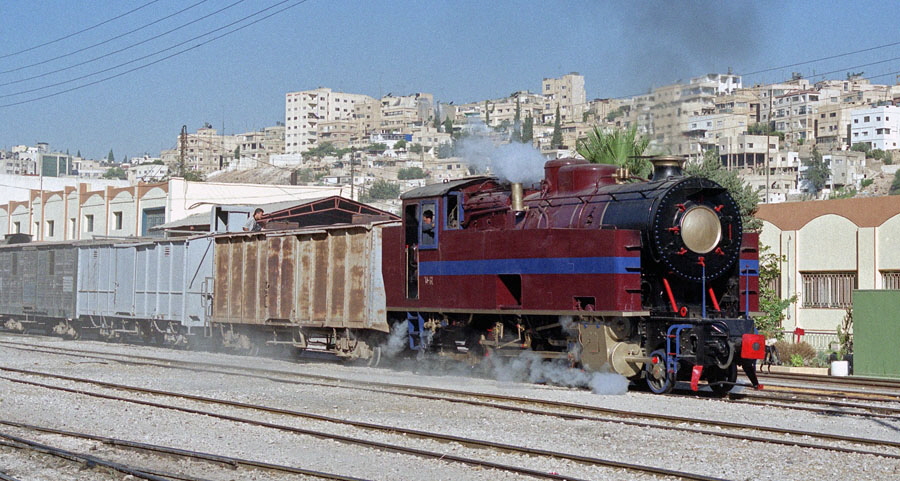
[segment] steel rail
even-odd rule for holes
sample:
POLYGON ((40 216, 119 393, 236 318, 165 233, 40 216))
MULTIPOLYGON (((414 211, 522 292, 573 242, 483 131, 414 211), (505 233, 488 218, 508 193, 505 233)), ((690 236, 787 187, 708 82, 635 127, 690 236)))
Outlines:
POLYGON ((87 465, 97 465, 141 479, 149 481, 169 481, 172 479, 181 479, 187 481, 199 480, 199 478, 188 478, 168 473, 160 475, 150 470, 144 469, 140 469, 119 463, 105 460, 95 456, 77 453, 43 444, 6 433, 0 432, 0 437, 26 447, 34 451, 58 457, 87 465))
POLYGON ((792 381, 803 381, 816 382, 826 384, 832 384, 871 387, 876 387, 900 390, 900 380, 895 380, 880 378, 852 376, 842 376, 840 377, 810 374, 788 373, 763 373, 759 370, 757 374, 760 379, 776 379, 792 381))
POLYGON ((20 480, 9 475, 4 472, 0 471, 0 481, 20 481, 20 480))
POLYGON ((276 464, 202 452, 126 440, 33 425, 11 421, 0 420, 1 425, 94 441, 113 446, 118 446, 191 459, 199 459, 205 461, 222 464, 232 467, 239 466, 246 466, 266 470, 305 475, 325 479, 341 481, 367 481, 362 478, 348 476, 276 464))
MULTIPOLYGON (((723 479, 700 474, 579 455, 449 435, 356 421, 352 421, 283 409, 215 399, 206 397, 119 385, 113 383, 0 366, 0 370, 22 374, 90 384, 112 389, 117 389, 146 394, 166 396, 278 414, 289 415, 398 434, 405 434, 421 438, 429 439, 532 456, 541 456, 572 461, 576 463, 702 481, 724 481, 723 479)), ((471 458, 318 431, 277 424, 195 409, 158 403, 51 385, 4 376, 0 378, 7 381, 104 399, 124 402, 212 417, 235 422, 285 431, 293 433, 429 458, 457 462, 464 464, 502 470, 549 479, 568 479, 575 480, 579 478, 471 458)))
POLYGON ((820 412, 825 412, 829 414, 837 414, 895 420, 900 420, 900 408, 868 405, 839 401, 816 399, 807 394, 795 396, 739 393, 731 396, 732 402, 759 405, 769 405, 793 409, 820 412), (821 408, 780 405, 776 402, 803 404, 815 404, 833 407, 852 409, 868 410, 870 413, 860 412, 853 412, 841 410, 826 410, 821 408))
MULTIPOLYGON (((531 398, 461 391, 453 389, 435 388, 369 381, 349 380, 331 376, 303 374, 304 377, 318 379, 329 382, 321 383, 274 378, 269 375, 248 374, 252 372, 297 376, 297 374, 286 371, 236 367, 205 362, 177 361, 167 359, 112 353, 108 356, 116 356, 155 360, 166 364, 118 360, 114 357, 88 356, 83 357, 114 360, 128 364, 135 364, 257 378, 284 383, 325 385, 334 388, 333 381, 355 384, 372 385, 384 388, 432 392, 456 396, 466 396, 497 401, 543 405, 600 413, 627 418, 642 418, 665 422, 697 424, 743 430, 759 431, 792 436, 804 436, 832 441, 881 446, 900 449, 900 442, 853 437, 849 436, 713 420, 682 417, 662 414, 645 413, 531 398), (192 364, 242 370, 238 373, 211 369, 173 366, 172 363, 192 364)), ((604 418, 528 409, 517 406, 505 406, 489 403, 436 396, 360 388, 353 388, 435 400, 455 402, 528 412, 534 414, 607 422, 624 422, 619 418, 604 418)), ((709 431, 696 429, 695 433, 730 438, 745 439, 772 444, 777 444, 893 458, 900 458, 900 455, 794 441, 736 435, 715 431, 709 431)), ((685 431, 685 428, 630 421, 636 426, 685 431)), ((79 352, 79 350, 58 348, 64 350, 79 352)), ((809 408, 822 413, 823 409, 809 408)))

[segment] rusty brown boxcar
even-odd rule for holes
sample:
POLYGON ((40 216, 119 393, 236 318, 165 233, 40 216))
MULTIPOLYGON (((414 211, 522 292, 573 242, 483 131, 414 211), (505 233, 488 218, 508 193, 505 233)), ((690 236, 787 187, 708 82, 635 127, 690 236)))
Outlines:
POLYGON ((223 342, 241 347, 249 347, 261 341, 269 345, 288 344, 299 348, 328 350, 349 358, 368 357, 373 347, 367 334, 388 332, 384 283, 381 270, 383 228, 393 223, 364 225, 343 225, 285 231, 270 231, 224 234, 215 237, 214 262, 214 279, 211 321, 221 331, 223 342))

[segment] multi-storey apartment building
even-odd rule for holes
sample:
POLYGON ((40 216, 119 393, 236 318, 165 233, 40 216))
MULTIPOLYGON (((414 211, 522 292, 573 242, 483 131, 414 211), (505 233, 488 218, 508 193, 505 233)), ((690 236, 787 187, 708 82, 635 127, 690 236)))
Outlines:
POLYGON ((852 120, 851 129, 851 144, 862 143, 873 149, 896 150, 900 144, 900 108, 893 105, 852 110, 851 115, 852 120))
MULTIPOLYGON (((313 90, 290 92, 285 95, 285 154, 298 154, 308 150, 317 144, 322 122, 348 122, 352 125, 356 125, 355 121, 357 113, 354 105, 358 103, 375 100, 366 95, 335 92, 328 88, 319 88, 313 90)), ((338 132, 343 129, 330 125, 329 133, 338 132)))
POLYGON ((436 158, 438 150, 441 144, 445 144, 451 142, 451 134, 439 131, 439 130, 426 125, 413 130, 411 143, 414 145, 417 144, 423 148, 419 154, 411 152, 410 156, 414 158, 424 158, 431 159, 436 158))
POLYGON ((381 125, 381 121, 382 117, 381 112, 381 100, 372 98, 368 98, 353 104, 354 108, 354 119, 356 131, 363 135, 359 139, 364 139, 367 134, 377 131, 381 125))
POLYGON ((420 127, 433 119, 434 111, 434 100, 432 94, 424 93, 417 93, 409 95, 396 97, 389 95, 381 98, 381 112, 380 133, 387 134, 404 134, 411 133, 413 127, 420 127))
POLYGON ((236 135, 241 158, 252 158, 257 161, 268 162, 269 156, 283 153, 284 143, 284 126, 267 127, 256 131, 248 132, 236 135))
POLYGON ((720 145, 725 145, 730 147, 735 144, 734 139, 746 133, 748 118, 747 114, 721 113, 690 117, 687 129, 683 132, 687 147, 687 151, 701 155, 707 150, 714 149, 720 145))
POLYGON ((719 99, 728 99, 723 104, 733 111, 736 105, 744 105, 742 113, 722 112, 738 118, 731 123, 748 123, 751 99, 743 98, 739 101, 734 95, 742 85, 740 75, 713 73, 693 78, 687 83, 680 83, 659 87, 647 94, 613 101, 608 104, 608 116, 616 127, 626 128, 636 124, 638 133, 650 138, 651 150, 662 151, 695 159, 702 155, 704 148, 715 146, 716 130, 692 127, 696 118, 716 114, 719 99))
MULTIPOLYGON (((543 117, 544 109, 544 96, 524 91, 520 91, 504 98, 458 105, 455 110, 456 114, 454 122, 463 123, 472 117, 479 117, 491 127, 498 127, 502 125, 514 126, 517 106, 518 106, 521 123, 529 116, 540 122, 543 117)), ((555 114, 555 106, 553 109, 555 114)))
POLYGON ((226 135, 219 135, 216 129, 207 123, 195 133, 187 133, 182 140, 180 135, 175 142, 176 148, 162 151, 160 157, 167 165, 171 166, 173 171, 178 172, 180 163, 183 155, 185 171, 189 171, 206 174, 222 169, 234 158, 234 152, 239 144, 238 136, 226 135))
POLYGON ((744 88, 743 92, 748 94, 757 99, 759 107, 758 121, 764 123, 770 123, 772 120, 772 113, 776 99, 790 91, 809 90, 811 87, 809 81, 796 74, 793 79, 787 82, 763 85, 756 85, 752 87, 744 88))
POLYGON ((850 130, 850 126, 852 122, 851 115, 851 109, 847 104, 837 103, 829 103, 819 107, 817 114, 816 136, 815 142, 820 151, 829 150, 841 150, 850 146, 850 139, 852 136, 850 130))
POLYGON ((554 121, 556 107, 559 106, 561 122, 580 121, 583 113, 587 108, 587 102, 583 76, 574 72, 558 78, 544 78, 542 84, 542 94, 544 98, 543 123, 550 123, 554 121))
POLYGON ((824 88, 819 90, 809 89, 790 91, 776 97, 772 103, 771 119, 774 123, 775 130, 785 133, 785 141, 788 146, 801 145, 807 141, 814 142, 818 130, 817 126, 819 119, 818 110, 832 99, 837 98, 837 93, 834 89, 824 88))

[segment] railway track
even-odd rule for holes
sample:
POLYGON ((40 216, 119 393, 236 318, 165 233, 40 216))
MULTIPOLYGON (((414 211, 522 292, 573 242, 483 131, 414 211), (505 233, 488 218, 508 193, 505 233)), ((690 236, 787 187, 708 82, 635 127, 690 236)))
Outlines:
MULTIPOLYGON (((900 397, 882 394, 858 395, 828 390, 794 389, 787 387, 771 386, 765 392, 746 391, 730 394, 729 399, 734 402, 764 406, 768 406, 833 415, 869 417, 892 421, 900 420, 900 397), (862 404, 845 402, 851 400, 861 401, 880 404, 862 404), (898 403, 898 406, 885 406, 881 403, 898 403), (842 399, 838 400, 827 399, 832 397, 842 399)), ((157 367, 170 367, 175 368, 174 361, 157 357, 128 355, 127 357, 139 361, 129 361, 116 358, 117 361, 135 364, 148 363, 157 367), (168 365, 160 366, 159 362, 164 362, 168 365)), ((191 369, 214 369, 210 372, 225 373, 218 370, 226 367, 221 364, 199 362, 183 363, 177 367, 191 369)), ((83 356, 102 355, 102 352, 44 346, 45 349, 57 350, 83 356)), ((261 369, 241 371, 266 377, 273 374, 291 375, 284 371, 261 369)), ((6 345, 13 348, 29 348, 26 344, 0 342, 0 346, 6 345)), ((304 376, 311 379, 318 378, 327 382, 338 380, 330 377, 319 377, 308 374, 304 376)), ((679 391, 687 394, 696 395, 691 391, 679 391)), ((125 355, 112 355, 122 357, 125 355)))
MULTIPOLYGON (((121 473, 134 478, 152 481, 182 480, 187 481, 206 481, 199 478, 182 476, 178 474, 139 467, 112 461, 95 456, 58 448, 7 433, 0 432, 0 444, 10 448, 25 449, 33 452, 45 454, 69 461, 83 467, 104 469, 121 473)), ((8 476, 4 475, 4 479, 15 479, 8 476)))
MULTIPOLYGON (((365 481, 360 478, 313 470, 234 457, 181 449, 102 436, 23 423, 0 420, 0 425, 40 433, 61 436, 100 443, 106 446, 136 452, 149 452, 169 458, 202 462, 223 467, 233 476, 237 468, 262 470, 283 474, 292 474, 324 479, 342 481, 365 481)), ((39 446, 41 452, 57 455, 90 464, 99 464, 91 457, 55 448, 1 432, 0 437, 31 446, 39 446)), ((162 472, 141 467, 127 467, 128 471, 116 470, 142 479, 155 479, 151 477, 143 477, 144 473, 166 479, 202 479, 197 477, 176 473, 162 472)))
MULTIPOLYGON (((73 355, 136 364, 149 364, 153 366, 240 376, 254 376, 281 383, 312 384, 334 387, 337 382, 345 389, 355 389, 430 400, 454 402, 566 419, 574 419, 623 424, 635 427, 688 432, 696 434, 764 443, 838 452, 869 455, 900 459, 900 443, 896 442, 773 427, 742 424, 657 414, 641 413, 591 406, 571 404, 528 398, 394 384, 346 380, 329 376, 304 375, 304 381, 282 377, 287 376, 296 378, 296 374, 277 370, 241 368, 240 372, 235 372, 233 367, 225 367, 211 363, 185 363, 144 356, 129 356, 132 360, 118 360, 119 354, 108 356, 98 355, 93 351, 82 352, 78 350, 62 349, 73 355), (880 451, 850 447, 845 445, 879 447, 880 451), (815 442, 801 441, 804 437, 819 441, 815 442)), ((318 417, 307 413, 294 413, 294 415, 318 417)))
MULTIPOLYGON (((27 376, 35 376, 91 385, 116 390, 195 401, 203 403, 340 424, 368 430, 374 430, 411 437, 461 445, 481 449, 488 449, 496 453, 511 453, 523 456, 536 456, 568 461, 590 467, 611 468, 624 471, 693 480, 713 481, 723 479, 702 474, 554 451, 397 427, 335 418, 309 413, 179 393, 120 385, 93 380, 0 366, 0 370, 27 376)), ((559 479, 582 480, 579 476, 544 472, 520 466, 495 462, 477 458, 457 455, 445 452, 369 440, 365 436, 353 437, 305 428, 300 428, 209 411, 138 399, 118 396, 42 383, 6 376, 0 376, 4 380, 53 390, 171 410, 257 426, 372 448, 490 469, 496 469, 543 479, 559 479)))
POLYGON ((772 380, 813 383, 842 386, 853 386, 868 389, 876 388, 896 391, 897 396, 900 396, 900 381, 887 379, 854 376, 842 377, 827 376, 811 374, 785 373, 770 373, 758 372, 758 376, 763 381, 772 380))

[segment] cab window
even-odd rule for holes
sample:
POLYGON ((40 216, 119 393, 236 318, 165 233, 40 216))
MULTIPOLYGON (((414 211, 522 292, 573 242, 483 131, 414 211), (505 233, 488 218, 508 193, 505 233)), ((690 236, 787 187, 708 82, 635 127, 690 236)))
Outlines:
POLYGON ((461 229, 463 218, 462 206, 460 201, 461 193, 450 193, 445 199, 445 220, 444 225, 446 230, 452 230, 461 229))
POLYGON ((438 233, 436 225, 436 221, 437 203, 433 202, 423 202, 420 207, 419 230, 419 247, 424 249, 437 247, 437 237, 438 233))

